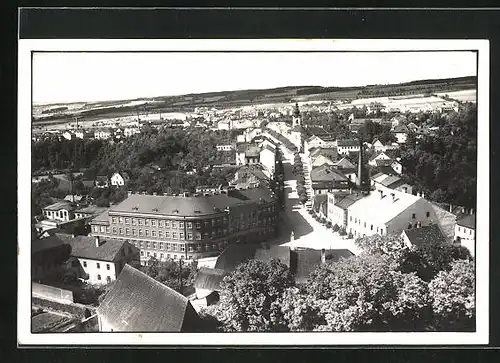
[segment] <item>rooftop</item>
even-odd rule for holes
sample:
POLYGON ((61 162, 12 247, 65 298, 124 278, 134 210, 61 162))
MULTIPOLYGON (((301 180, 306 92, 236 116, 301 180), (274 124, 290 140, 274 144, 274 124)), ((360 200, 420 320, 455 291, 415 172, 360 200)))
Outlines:
POLYGON ((346 209, 357 201, 364 197, 365 196, 361 193, 356 192, 354 193, 339 193, 335 194, 335 201, 334 205, 340 208, 345 209, 346 209))
POLYGON ((432 244, 441 243, 445 243, 446 241, 438 225, 434 224, 435 225, 426 226, 418 228, 404 230, 403 233, 405 233, 412 245, 418 246, 432 244))
POLYGON ((97 314, 105 319, 117 331, 142 332, 179 332, 183 331, 187 310, 194 312, 187 298, 170 288, 126 264, 117 279, 114 286, 107 294, 97 310, 97 314))
POLYGON ((246 260, 254 258, 257 247, 256 245, 248 244, 238 244, 234 243, 228 245, 224 251, 220 254, 216 261, 215 268, 230 272, 236 268, 240 264, 246 261, 246 260))
POLYGON ((87 236, 77 236, 73 237, 72 235, 59 233, 54 235, 62 241, 62 242, 71 246, 71 256, 102 261, 114 261, 119 257, 118 254, 126 242, 125 240, 117 239, 102 239, 100 247, 96 247, 95 242, 95 237, 87 236))
POLYGON ((465 228, 475 229, 476 220, 475 215, 466 215, 461 218, 457 220, 457 225, 467 227, 465 228))
POLYGON ((46 210, 55 211, 63 210, 63 209, 72 211, 72 210, 76 209, 76 206, 70 202, 65 200, 63 201, 59 201, 44 208, 42 209, 46 210))
POLYGON ((339 147, 354 146, 359 146, 359 140, 355 139, 345 139, 343 140, 339 140, 338 139, 337 144, 339 147))
POLYGON ((342 172, 338 170, 334 165, 328 165, 324 164, 324 165, 312 169, 310 176, 312 181, 336 181, 340 182, 345 181, 347 182, 348 180, 342 172))
POLYGON ((222 269, 201 267, 198 272, 195 280, 193 286, 198 289, 204 289, 214 291, 220 291, 221 289, 220 285, 227 272, 222 269))
POLYGON ((384 187, 380 187, 373 191, 365 197, 360 199, 349 207, 349 212, 359 217, 362 216, 367 216, 363 220, 368 218, 375 223, 380 224, 386 224, 402 212, 422 198, 406 193, 384 187), (394 194, 394 200, 390 193, 394 194), (373 213, 373 211, 377 211, 377 213, 373 213))
POLYGON ((134 194, 130 195, 127 199, 110 209, 110 212, 131 214, 138 213, 142 213, 158 215, 181 216, 193 216, 210 215, 223 212, 225 208, 245 204, 252 204, 260 201, 269 202, 275 200, 270 191, 266 188, 253 188, 253 189, 230 191, 229 194, 220 194, 205 196, 191 196, 187 197, 181 196, 166 196, 134 194))
POLYGON ((291 249, 286 246, 278 246, 274 245, 267 248, 260 248, 256 250, 254 259, 267 263, 273 259, 279 259, 283 263, 289 267, 291 263, 291 249))

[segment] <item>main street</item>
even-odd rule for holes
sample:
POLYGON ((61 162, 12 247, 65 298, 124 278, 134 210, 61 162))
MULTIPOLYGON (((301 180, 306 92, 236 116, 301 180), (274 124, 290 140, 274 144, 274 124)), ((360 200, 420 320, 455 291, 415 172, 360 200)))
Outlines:
POLYGON ((297 181, 295 176, 292 171, 292 166, 289 160, 283 162, 285 173, 285 210, 281 213, 280 230, 280 236, 269 243, 276 244, 297 248, 324 249, 349 249, 353 254, 358 254, 358 250, 355 246, 354 239, 348 239, 333 233, 332 230, 327 228, 322 224, 314 219, 300 202, 297 192, 297 181), (291 234, 292 230, 295 238, 291 241, 291 234))

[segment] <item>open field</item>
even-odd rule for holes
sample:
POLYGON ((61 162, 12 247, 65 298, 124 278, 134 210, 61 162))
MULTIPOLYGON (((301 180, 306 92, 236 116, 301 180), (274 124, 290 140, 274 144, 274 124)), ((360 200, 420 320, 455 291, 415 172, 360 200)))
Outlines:
POLYGON ((476 89, 468 89, 470 90, 465 90, 450 92, 443 92, 437 93, 437 95, 442 96, 448 95, 450 98, 463 102, 471 102, 476 103, 477 93, 476 89))

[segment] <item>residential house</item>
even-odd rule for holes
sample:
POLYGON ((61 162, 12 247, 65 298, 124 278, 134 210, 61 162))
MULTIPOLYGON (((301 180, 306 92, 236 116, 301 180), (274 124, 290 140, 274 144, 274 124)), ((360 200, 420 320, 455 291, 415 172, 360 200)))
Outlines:
POLYGON ((76 138, 83 139, 89 139, 93 138, 94 134, 95 133, 92 133, 87 130, 81 129, 79 129, 75 131, 75 134, 76 138))
POLYGON ((268 176, 271 177, 273 174, 275 169, 276 159, 276 148, 266 144, 261 149, 259 155, 259 162, 264 166, 268 176))
POLYGON ((259 164, 252 165, 245 165, 240 167, 235 173, 233 178, 230 182, 230 185, 235 187, 235 189, 246 189, 251 188, 264 187, 269 186, 270 179, 264 172, 259 164))
POLYGON ((459 243, 469 240, 470 241, 475 241, 475 229, 476 219, 474 214, 469 214, 464 216, 463 216, 457 220, 455 228, 455 235, 454 240, 459 243))
POLYGON ((322 194, 336 190, 341 190, 349 188, 349 181, 347 177, 336 167, 332 165, 325 165, 312 169, 310 175, 313 191, 314 189, 314 194, 322 194))
POLYGON ((57 221, 68 221, 74 218, 74 210, 78 207, 73 203, 65 200, 63 201, 59 201, 55 203, 45 207, 42 209, 42 213, 46 218, 57 221))
POLYGON ((369 158, 368 165, 373 166, 379 166, 380 164, 385 165, 391 165, 393 160, 383 151, 378 151, 380 152, 376 152, 370 159, 369 158), (382 161, 382 163, 379 162, 382 161))
POLYGON ((111 180, 111 185, 116 186, 118 187, 123 186, 130 180, 128 173, 124 172, 115 172, 111 177, 110 182, 111 180))
POLYGON ((89 206, 80 208, 74 211, 75 216, 75 220, 77 218, 86 218, 96 216, 108 210, 110 208, 104 207, 99 207, 95 205, 91 205, 89 206))
POLYGON ((66 201, 76 203, 80 203, 85 201, 87 197, 88 196, 82 195, 77 195, 69 194, 71 195, 66 195, 63 200, 66 201))
POLYGON ((116 279, 126 263, 139 263, 139 249, 132 244, 124 240, 108 238, 104 239, 99 237, 83 236, 77 236, 66 234, 56 234, 55 236, 67 244, 71 246, 71 258, 68 262, 68 267, 72 268, 75 276, 83 279, 92 284, 107 284, 116 279))
POLYGON ((417 247, 425 245, 438 244, 442 244, 447 242, 441 230, 437 224, 433 224, 431 225, 425 226, 418 228, 407 229, 403 230, 401 234, 401 238, 404 244, 409 248, 417 247))
POLYGON ((350 190, 349 192, 342 191, 340 192, 329 192, 327 195, 327 219, 333 224, 331 225, 336 225, 341 228, 346 228, 348 219, 348 207, 350 206, 360 199, 364 197, 365 195, 357 191, 350 190))
POLYGON ((437 223, 437 216, 430 202, 421 197, 377 185, 375 190, 371 192, 348 207, 348 213, 347 232, 352 234, 355 237, 362 237, 377 234, 384 235, 396 233, 400 233, 405 229, 417 228, 437 223))
POLYGON ((390 166, 397 174, 401 175, 403 170, 403 167, 399 160, 393 160, 390 166))
POLYGON ((123 133, 124 137, 129 137, 140 133, 141 132, 139 127, 128 127, 124 129, 123 133))
POLYGON ((313 196, 313 210, 314 212, 318 217, 326 220, 328 216, 327 199, 327 194, 318 194, 313 196))
POLYGON ((314 167, 318 167, 325 164, 334 165, 337 160, 337 148, 323 148, 317 147, 319 148, 314 148, 310 150, 309 157, 311 161, 311 165, 314 169, 314 167))
POLYGON ((112 129, 110 128, 101 128, 103 129, 99 129, 95 130, 94 134, 94 138, 96 139, 100 139, 105 140, 111 138, 114 133, 112 129))
POLYGON ((339 155, 348 155, 350 151, 351 152, 359 152, 360 150, 360 144, 358 140, 354 139, 346 139, 344 140, 337 140, 337 151, 339 155))
POLYGON ((380 140, 376 139, 375 139, 372 144, 372 147, 376 153, 382 152, 385 151, 385 146, 380 140))
POLYGON ((235 146, 232 144, 223 144, 219 145, 216 145, 216 149, 219 151, 231 151, 235 149, 235 146))
POLYGON ((380 186, 410 194, 414 193, 413 192, 413 187, 404 181, 401 177, 396 175, 390 174, 377 173, 370 178, 372 186, 380 186))
POLYGON ((392 131, 391 132, 395 134, 396 139, 399 144, 406 143, 406 142, 408 135, 409 130, 408 129, 405 125, 397 125, 399 126, 394 127, 392 131))
POLYGON ((99 332, 194 332, 199 331, 201 320, 192 306, 188 299, 174 290, 150 277, 129 265, 125 265, 114 286, 106 295, 97 310, 97 314, 99 322, 99 332))
POLYGON ((98 188, 105 188, 109 187, 109 180, 107 176, 101 175, 102 176, 98 176, 100 175, 96 176, 95 185, 98 188))

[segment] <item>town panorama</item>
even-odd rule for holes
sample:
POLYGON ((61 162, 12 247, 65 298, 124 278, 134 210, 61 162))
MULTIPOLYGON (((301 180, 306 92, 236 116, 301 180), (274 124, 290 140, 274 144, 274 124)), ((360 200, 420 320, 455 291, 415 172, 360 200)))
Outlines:
POLYGON ((219 92, 116 101, 34 105, 32 118, 31 263, 32 297, 31 332, 230 332, 363 331, 379 332, 475 331, 475 233, 477 146, 476 76, 435 80, 416 80, 408 83, 351 87, 301 87, 219 92))

